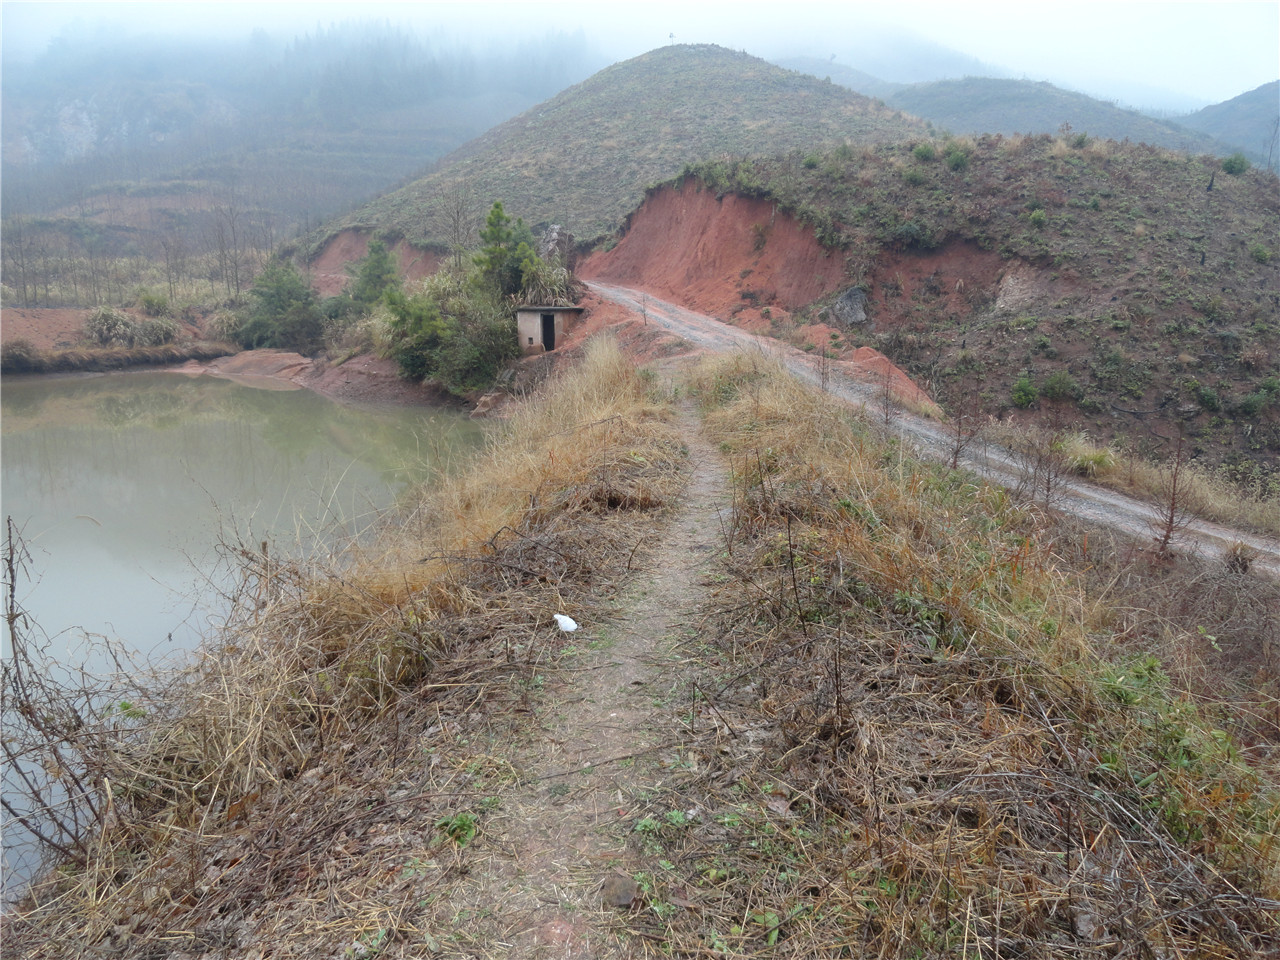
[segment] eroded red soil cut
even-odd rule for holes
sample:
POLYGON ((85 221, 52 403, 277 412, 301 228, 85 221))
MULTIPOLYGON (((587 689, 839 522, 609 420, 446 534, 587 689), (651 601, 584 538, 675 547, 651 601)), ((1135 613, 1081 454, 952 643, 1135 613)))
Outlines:
POLYGON ((971 243, 952 242, 937 250, 924 253, 885 251, 878 255, 870 275, 869 314, 877 330, 891 329, 904 321, 911 304, 928 301, 930 310, 939 315, 960 318, 968 317, 978 308, 1000 297, 1006 285, 1016 287, 1015 275, 1019 273, 995 252, 986 251, 971 243))
POLYGON ((680 189, 664 188, 652 195, 634 215, 627 231, 612 250, 591 255, 579 267, 580 276, 645 290, 688 307, 750 328, 764 307, 787 314, 848 284, 843 255, 819 245, 811 227, 780 211, 771 202, 728 195, 718 199, 715 193, 690 179, 680 189))

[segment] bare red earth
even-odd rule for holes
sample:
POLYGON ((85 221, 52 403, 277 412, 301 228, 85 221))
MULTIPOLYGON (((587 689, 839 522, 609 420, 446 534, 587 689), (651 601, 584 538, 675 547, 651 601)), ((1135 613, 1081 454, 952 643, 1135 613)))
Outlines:
MULTIPOLYGON (((729 195, 721 198, 691 180, 678 189, 665 188, 650 196, 632 218, 626 233, 610 251, 594 253, 578 266, 579 276, 638 289, 767 337, 777 320, 786 320, 792 312, 850 284, 843 255, 820 245, 812 229, 768 202, 729 195)), ((885 379, 895 395, 912 402, 928 402, 928 396, 904 372, 876 350, 864 347, 840 350, 840 360, 854 368, 848 371, 865 379, 885 379)), ((804 349, 829 350, 841 332, 822 323, 800 327, 804 349)), ((896 259, 889 259, 890 269, 915 277, 916 271, 937 272, 937 265, 914 264, 914 271, 896 259)), ((585 322, 592 325, 597 309, 618 309, 612 305, 593 306, 585 322)), ((961 269, 966 277, 983 272, 966 266, 961 269)), ((970 280, 976 289, 984 281, 970 280)))
MULTIPOLYGON (((7 343, 20 339, 26 340, 39 350, 45 351, 80 346, 84 339, 83 325, 93 310, 81 308, 20 308, 6 307, 0 313, 0 342, 7 343)), ((179 338, 185 337, 199 339, 202 335, 198 325, 179 320, 179 338)), ((145 319, 139 314, 125 309, 136 320, 145 319)))
POLYGON ((787 314, 847 284, 844 256, 820 246, 812 229, 765 201, 729 195, 720 198, 691 179, 679 189, 665 188, 653 194, 633 216, 629 228, 612 250, 591 255, 578 267, 581 276, 648 291, 692 309, 753 329, 763 317, 760 308, 767 307, 772 315, 787 314))
POLYGON ((39 350, 50 350, 63 347, 69 347, 79 343, 83 336, 82 329, 85 320, 92 311, 75 308, 18 308, 6 307, 0 313, 0 341, 7 343, 20 339, 26 340, 39 350))
MULTIPOLYGON (((312 285, 321 296, 327 297, 339 295, 350 278, 345 268, 368 255, 369 236, 361 231, 346 230, 334 236, 311 265, 312 285)), ((410 280, 420 280, 436 272, 443 260, 438 254, 419 249, 404 241, 399 241, 390 248, 396 257, 401 276, 410 280)))

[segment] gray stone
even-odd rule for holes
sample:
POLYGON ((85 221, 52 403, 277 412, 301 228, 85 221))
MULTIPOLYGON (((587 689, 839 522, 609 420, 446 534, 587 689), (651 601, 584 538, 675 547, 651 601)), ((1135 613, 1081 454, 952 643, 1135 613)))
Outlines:
POLYGON ((866 311, 867 299, 864 291, 857 287, 851 287, 838 297, 832 307, 831 311, 841 327, 847 328, 864 324, 868 320, 866 311))

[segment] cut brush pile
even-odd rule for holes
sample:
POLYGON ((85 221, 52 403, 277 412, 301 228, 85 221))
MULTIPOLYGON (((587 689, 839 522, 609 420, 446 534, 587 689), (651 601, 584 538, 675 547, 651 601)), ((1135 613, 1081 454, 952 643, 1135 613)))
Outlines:
POLYGON ((1188 699, 1176 696, 1154 657, 1119 662, 1109 655, 1106 606, 1088 593, 1083 575, 1054 553, 1043 520, 998 489, 905 456, 900 448, 756 356, 709 363, 697 379, 710 434, 732 462, 735 492, 722 585, 695 642, 705 669, 691 723, 720 730, 714 747, 691 750, 682 784, 668 786, 633 825, 636 844, 655 861, 644 933, 677 956, 1230 958, 1273 955, 1280 949, 1277 772, 1273 763, 1244 764, 1231 739, 1188 699))
POLYGON ((4 921, 7 956, 247 956, 270 945, 274 956, 367 956, 394 940, 431 941, 413 925, 433 886, 449 882, 449 869, 413 869, 473 833, 499 770, 476 759, 457 766, 435 747, 471 723, 510 724, 513 738, 530 673, 556 658, 561 639, 552 614, 593 618, 625 575, 659 508, 682 484, 683 452, 666 408, 649 402, 648 383, 611 343, 598 340, 576 370, 514 416, 467 475, 442 485, 389 525, 379 547, 323 565, 281 562, 263 551, 239 549, 245 579, 229 626, 192 667, 174 676, 137 679, 133 689, 90 690, 49 681, 30 625, 9 597, 15 658, 5 665, 5 717, 9 759, 30 771, 32 822, 52 841, 53 867, 4 921))

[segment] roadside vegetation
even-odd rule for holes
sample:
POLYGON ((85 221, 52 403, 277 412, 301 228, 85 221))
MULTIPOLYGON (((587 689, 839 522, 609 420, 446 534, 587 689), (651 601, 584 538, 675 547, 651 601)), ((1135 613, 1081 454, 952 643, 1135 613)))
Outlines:
POLYGON ((870 426, 784 376, 757 356, 707 362, 693 386, 735 476, 721 581, 687 650, 702 666, 685 696, 686 722, 712 743, 691 748, 632 821, 635 845, 653 866, 642 877, 649 906, 634 928, 677 955, 942 957, 975 955, 1101 957, 1124 953, 1224 958, 1267 955, 1276 947, 1278 771, 1259 740, 1275 740, 1275 661, 1246 664, 1233 680, 1210 665, 1228 646, 1247 661, 1260 633, 1274 635, 1280 596, 1274 585, 1223 569, 1163 571, 1117 544, 1062 527, 1005 491, 912 458, 870 426), (1258 666, 1271 679, 1265 692, 1254 688, 1258 666))
MULTIPOLYGON (((1205 566, 1053 520, 1032 501, 914 457, 880 426, 800 384, 758 353, 710 359, 677 392, 695 397, 734 482, 721 551, 699 615, 683 624, 683 664, 651 720, 665 732, 663 759, 636 761, 630 795, 618 797, 638 895, 629 913, 584 917, 645 948, 681 955, 963 957, 985 954, 1107 958, 1121 951, 1200 958, 1268 955, 1280 941, 1274 906, 1279 896, 1280 772, 1277 768, 1280 589, 1240 565, 1205 566)), ((541 682, 567 648, 551 614, 598 621, 621 592, 639 548, 683 489, 685 447, 666 391, 605 340, 539 398, 520 407, 472 468, 407 504, 377 543, 336 558, 287 559, 246 544, 229 549, 243 574, 229 626, 191 667, 110 690, 41 670, 39 634, 8 593, 13 658, 4 664, 9 758, 29 763, 54 868, 4 920, 10 952, 21 956, 150 955, 158 943, 172 954, 245 956, 266 940, 293 956, 405 956, 473 950, 465 917, 435 915, 447 891, 494 864, 474 841, 522 780, 513 758, 556 721, 541 682), (52 802, 65 789, 80 803, 52 802)), ((24 557, 10 535, 10 579, 24 557)), ((501 912, 501 899, 467 908, 501 912)))

